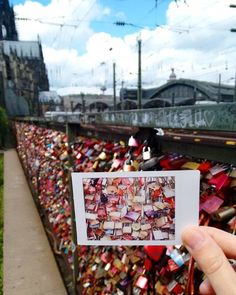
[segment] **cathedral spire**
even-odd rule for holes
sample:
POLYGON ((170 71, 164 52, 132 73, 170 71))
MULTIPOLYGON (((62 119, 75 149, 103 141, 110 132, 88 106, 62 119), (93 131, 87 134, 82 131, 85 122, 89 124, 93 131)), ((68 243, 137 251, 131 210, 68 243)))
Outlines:
POLYGON ((7 40, 18 41, 18 34, 16 28, 15 21, 15 17, 13 7, 10 6, 8 0, 0 0, 0 40, 7 40))
POLYGON ((10 5, 9 7, 9 1, 7 0, 0 0, 0 7, 4 9, 9 9, 10 5))

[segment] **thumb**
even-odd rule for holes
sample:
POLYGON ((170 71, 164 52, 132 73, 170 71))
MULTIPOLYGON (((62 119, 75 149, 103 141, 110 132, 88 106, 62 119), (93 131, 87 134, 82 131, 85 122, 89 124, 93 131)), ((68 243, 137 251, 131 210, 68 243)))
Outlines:
POLYGON ((184 244, 190 253, 194 258, 203 272, 205 273, 209 280, 213 288, 218 295, 229 294, 236 294, 236 276, 234 271, 223 252, 216 242, 212 238, 204 229, 197 227, 188 227, 183 231, 182 235, 182 239, 184 244))

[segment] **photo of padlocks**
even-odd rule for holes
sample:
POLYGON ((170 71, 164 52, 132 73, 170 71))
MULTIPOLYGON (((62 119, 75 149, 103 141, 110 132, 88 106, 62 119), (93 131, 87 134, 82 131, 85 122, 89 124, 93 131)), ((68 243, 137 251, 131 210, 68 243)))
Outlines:
POLYGON ((169 177, 155 177, 103 178, 91 179, 87 178, 83 179, 84 200, 85 208, 85 215, 87 230, 87 240, 175 240, 175 177, 167 176, 169 177))

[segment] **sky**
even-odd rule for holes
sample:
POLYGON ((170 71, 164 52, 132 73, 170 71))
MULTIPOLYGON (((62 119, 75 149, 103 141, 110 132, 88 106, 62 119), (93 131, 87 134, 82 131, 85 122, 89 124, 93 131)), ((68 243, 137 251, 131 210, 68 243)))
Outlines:
POLYGON ((8 0, 14 7, 18 32, 20 40, 41 40, 51 90, 56 90, 59 94, 90 93, 102 93, 101 88, 106 87, 106 94, 112 94, 113 78, 113 64, 116 64, 116 79, 117 91, 122 87, 137 87, 138 61, 138 40, 141 40, 141 56, 142 88, 156 87, 166 83, 173 67, 177 78, 182 78, 216 82, 220 81, 225 84, 234 84, 236 67, 236 33, 229 32, 231 28, 236 28, 236 8, 230 8, 229 4, 236 4, 236 0, 130 0, 40 0, 36 1, 8 0))

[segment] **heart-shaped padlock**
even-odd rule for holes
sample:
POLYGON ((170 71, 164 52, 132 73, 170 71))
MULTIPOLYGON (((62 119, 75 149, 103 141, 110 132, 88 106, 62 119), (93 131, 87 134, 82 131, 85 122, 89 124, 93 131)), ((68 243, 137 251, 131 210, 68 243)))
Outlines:
POLYGON ((138 147, 138 143, 137 139, 132 136, 129 138, 128 145, 130 147, 138 147))

